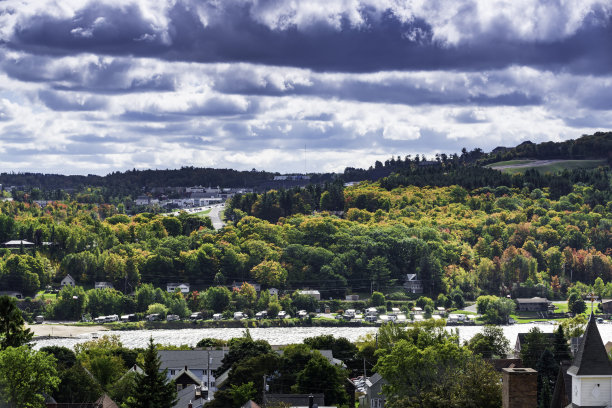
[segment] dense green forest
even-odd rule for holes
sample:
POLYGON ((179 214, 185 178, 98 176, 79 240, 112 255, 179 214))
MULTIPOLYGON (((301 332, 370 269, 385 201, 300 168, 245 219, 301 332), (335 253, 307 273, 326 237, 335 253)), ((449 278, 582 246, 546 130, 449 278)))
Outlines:
MULTIPOLYGON (((85 204, 74 201, 54 202, 41 209, 36 203, 14 201, 0 203, 0 242, 21 238, 35 243, 34 248, 3 249, 0 253, 0 290, 20 290, 29 296, 69 274, 87 289, 96 281, 108 281, 127 295, 149 283, 159 287, 174 281, 189 282, 195 291, 249 280, 266 287, 277 287, 290 293, 297 289, 309 288, 321 290, 323 298, 340 297, 348 293, 392 292, 401 287, 406 274, 415 273, 423 281, 426 295, 475 298, 481 295, 545 294, 551 297, 565 297, 568 288, 579 281, 591 286, 599 278, 608 283, 612 277, 612 192, 609 168, 574 170, 555 175, 529 171, 520 176, 452 161, 433 166, 420 166, 415 163, 380 180, 345 188, 340 180, 306 187, 234 196, 226 207, 227 226, 215 232, 208 218, 184 213, 174 218, 145 213, 131 217, 121 213, 121 207, 110 204, 85 204)), ((172 300, 158 294, 149 298, 172 308, 172 300)), ((210 309, 208 303, 191 299, 189 308, 210 309)), ((123 296, 116 302, 131 302, 124 310, 145 311, 123 296)), ((601 290, 612 297, 612 282, 601 290)), ((240 301, 254 308, 255 299, 240 301)))

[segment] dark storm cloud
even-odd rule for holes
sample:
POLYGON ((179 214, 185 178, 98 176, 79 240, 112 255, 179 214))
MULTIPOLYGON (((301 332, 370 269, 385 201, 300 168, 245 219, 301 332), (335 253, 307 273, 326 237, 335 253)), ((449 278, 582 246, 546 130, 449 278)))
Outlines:
POLYGON ((68 93, 62 93, 51 91, 39 91, 38 96, 41 101, 49 108, 56 111, 88 111, 99 110, 105 108, 107 104, 105 100, 101 98, 68 93))
MULTIPOLYGON (((403 21, 390 10, 378 10, 365 6, 358 9, 364 24, 354 25, 346 14, 340 15, 338 27, 322 21, 301 28, 291 24, 283 28, 271 27, 254 18, 253 3, 227 1, 214 4, 204 3, 208 14, 205 26, 194 11, 197 5, 178 1, 167 12, 168 23, 163 26, 149 20, 136 5, 118 7, 93 2, 76 12, 74 16, 61 18, 48 14, 40 14, 21 20, 6 43, 9 47, 37 54, 70 55, 83 52, 113 55, 147 56, 172 60, 204 62, 249 62, 258 64, 303 67, 319 71, 370 72, 385 70, 404 70, 454 69, 469 70, 497 69, 515 65, 526 65, 546 69, 602 74, 608 72, 612 66, 612 57, 606 40, 612 36, 610 18, 599 8, 592 9, 578 30, 564 37, 537 41, 513 36, 512 21, 500 19, 482 36, 454 44, 445 44, 434 40, 433 26, 424 18, 416 17, 403 21)), ((475 30, 469 25, 479 23, 466 18, 464 30, 475 30)))
POLYGON ((175 90, 175 82, 174 75, 170 73, 133 73, 134 63, 128 59, 114 59, 110 61, 97 60, 81 62, 77 64, 71 61, 65 61, 47 56, 35 55, 25 55, 18 58, 4 58, 0 60, 0 66, 9 77, 26 82, 33 82, 48 83, 53 89, 69 91, 79 91, 108 94, 154 92, 169 92, 175 90))

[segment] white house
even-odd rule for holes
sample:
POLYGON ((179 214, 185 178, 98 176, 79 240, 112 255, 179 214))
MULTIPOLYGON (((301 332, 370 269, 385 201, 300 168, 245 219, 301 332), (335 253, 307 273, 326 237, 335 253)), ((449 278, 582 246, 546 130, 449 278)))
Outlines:
POLYGON ((113 289, 114 287, 112 283, 108 282, 95 282, 94 288, 97 289, 113 289))
POLYGON ((300 290, 299 293, 303 295, 306 295, 314 297, 316 300, 320 300, 321 298, 320 292, 317 290, 300 290))
POLYGON ((407 274, 406 279, 404 283, 404 287, 406 291, 415 294, 419 293, 423 293, 423 285, 422 281, 417 279, 417 275, 415 274, 407 274))
POLYGON ((190 284, 188 283, 168 283, 167 286, 167 292, 172 293, 173 293, 178 289, 179 289, 181 293, 185 294, 189 293, 190 289, 190 284))
POLYGON ((271 288, 267 291, 269 291, 270 296, 276 296, 274 295, 278 296, 279 294, 279 289, 275 288, 271 288))
POLYGON ((72 278, 70 274, 68 274, 61 280, 60 285, 62 287, 63 287, 67 285, 73 286, 74 287, 76 283, 76 281, 72 278))

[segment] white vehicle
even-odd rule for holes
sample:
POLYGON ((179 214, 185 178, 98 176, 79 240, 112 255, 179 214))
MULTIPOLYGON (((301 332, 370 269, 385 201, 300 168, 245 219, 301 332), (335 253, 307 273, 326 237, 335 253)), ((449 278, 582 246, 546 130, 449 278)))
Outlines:
POLYGON ((246 318, 246 315, 242 312, 235 312, 234 315, 234 320, 240 320, 246 318))
POLYGON ((267 311, 260 311, 255 314, 255 318, 258 320, 264 319, 267 318, 267 311))
POLYGON ((367 315, 365 316, 377 316, 378 314, 378 312, 376 308, 375 307, 371 307, 367 309, 365 314, 367 315))
POLYGON ((169 314, 171 315, 167 315, 166 320, 169 321, 176 321, 180 320, 180 318, 179 316, 174 314, 169 314))
POLYGON ((36 324, 42 324, 44 321, 44 317, 40 315, 39 315, 35 317, 35 320, 34 318, 36 324))
POLYGON ((298 310, 297 316, 301 319, 305 318, 309 315, 308 314, 305 310, 300 310, 299 312, 298 310))
POLYGON ((391 312, 388 313, 388 315, 398 316, 396 315, 400 314, 400 309, 398 308, 392 308, 391 312))
POLYGON ((354 318, 355 318, 356 313, 354 309, 346 309, 343 316, 345 320, 350 320, 354 318))
POLYGON ((215 313, 217 314, 213 314, 213 320, 218 320, 216 321, 222 320, 223 316, 221 313, 215 313))
POLYGON ((119 316, 115 314, 116 315, 112 315, 106 316, 106 321, 109 322, 114 322, 119 321, 119 316))
POLYGON ((377 320, 377 316, 373 315, 367 315, 364 320, 367 322, 376 322, 377 320))
POLYGON ((150 314, 146 316, 146 319, 149 321, 157 321, 161 320, 161 318, 160 314, 150 314))
POLYGON ((283 311, 280 311, 277 316, 279 319, 283 319, 288 318, 290 317, 287 312, 283 311))

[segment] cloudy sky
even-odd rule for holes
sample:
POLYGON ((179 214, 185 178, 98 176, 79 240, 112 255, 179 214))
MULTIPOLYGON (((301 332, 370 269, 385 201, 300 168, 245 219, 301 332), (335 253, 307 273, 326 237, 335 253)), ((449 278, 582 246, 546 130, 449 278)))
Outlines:
POLYGON ((278 171, 342 171, 346 166, 365 167, 394 155, 452 153, 464 147, 490 149, 523 141, 563 140, 609 128, 612 123, 612 2, 591 0, 208 0, 55 0, 0 1, 0 171, 35 171, 71 174, 100 174, 133 168, 224 167, 278 171))

